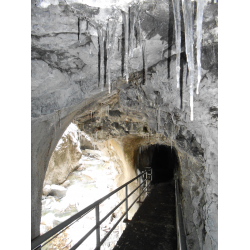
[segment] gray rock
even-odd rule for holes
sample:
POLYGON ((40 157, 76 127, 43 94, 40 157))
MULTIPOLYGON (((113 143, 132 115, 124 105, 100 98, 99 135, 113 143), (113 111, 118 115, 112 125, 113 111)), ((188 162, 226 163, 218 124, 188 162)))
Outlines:
POLYGON ((67 191, 67 189, 61 186, 53 184, 52 186, 51 184, 51 192, 50 190, 49 195, 54 196, 58 197, 56 198, 61 198, 65 196, 67 191))
POLYGON ((51 190, 51 186, 49 185, 45 185, 43 189, 43 193, 46 197, 50 192, 51 190))
POLYGON ((65 188, 67 188, 70 184, 70 182, 71 181, 67 180, 61 185, 65 188))

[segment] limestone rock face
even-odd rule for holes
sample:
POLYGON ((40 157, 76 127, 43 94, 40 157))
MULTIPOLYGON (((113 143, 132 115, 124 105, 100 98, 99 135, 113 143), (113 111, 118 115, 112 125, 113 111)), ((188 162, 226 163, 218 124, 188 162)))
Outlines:
POLYGON ((44 181, 44 185, 61 184, 65 181, 70 173, 79 166, 79 161, 82 155, 81 149, 80 148, 80 144, 78 140, 78 130, 77 125, 71 124, 67 129, 60 140, 51 157, 44 181))

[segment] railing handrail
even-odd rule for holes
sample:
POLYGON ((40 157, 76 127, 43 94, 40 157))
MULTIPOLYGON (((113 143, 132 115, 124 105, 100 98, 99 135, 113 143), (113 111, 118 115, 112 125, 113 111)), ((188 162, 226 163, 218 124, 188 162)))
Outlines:
MULTIPOLYGON (((85 208, 78 212, 74 215, 58 225, 42 235, 39 236, 32 240, 31 245, 31 249, 36 249, 41 246, 41 244, 53 236, 57 236, 69 226, 81 218, 94 209, 98 207, 98 211, 99 209, 99 205, 111 196, 119 191, 123 188, 126 187, 135 180, 146 174, 147 176, 147 169, 140 174, 134 178, 124 184, 118 188, 114 190, 105 196, 96 201, 85 208)), ((102 220, 108 216, 106 215, 103 219, 96 224, 87 234, 74 245, 71 249, 75 249, 96 229, 97 229, 104 220, 102 220)), ((121 202, 113 209, 111 211, 115 211, 124 201, 128 202, 128 198, 146 181, 147 177, 146 178, 136 189, 131 192, 128 196, 126 195, 125 199, 121 202)), ((126 203, 126 211, 119 221, 126 215, 127 215, 128 211, 132 206, 128 209, 126 203)), ((142 195, 144 191, 139 193, 140 194, 132 205, 135 203, 138 198, 142 195)), ((149 183, 144 190, 151 184, 149 183)), ((101 244, 104 242, 102 239, 101 244)), ((108 213, 110 216, 110 212, 108 213)), ((106 235, 104 238, 106 239, 106 235)), ((45 243, 47 244, 49 241, 45 243)), ((98 245, 97 248, 95 249, 98 249, 98 245)))

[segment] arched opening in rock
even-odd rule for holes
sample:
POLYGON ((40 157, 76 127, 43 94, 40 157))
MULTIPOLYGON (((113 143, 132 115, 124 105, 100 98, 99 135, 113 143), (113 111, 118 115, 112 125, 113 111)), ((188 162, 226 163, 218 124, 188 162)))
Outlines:
MULTIPOLYGON (((73 121, 64 132, 57 145, 51 157, 46 173, 43 185, 42 210, 40 229, 41 235, 56 226, 83 209, 97 200, 101 198, 118 187, 115 180, 118 173, 112 160, 94 145, 97 141, 95 137, 88 136, 84 131, 80 130, 75 121, 73 121)), ((59 249, 65 245, 72 246, 86 233, 94 226, 95 216, 95 211, 92 210, 77 222, 71 226, 60 235, 48 243, 47 247, 59 249)), ((107 232, 108 228, 112 227, 121 216, 121 209, 116 209, 103 223, 100 228, 100 233, 102 238, 107 232)), ((115 193, 107 200, 100 204, 100 216, 103 217, 121 201, 115 193)), ((115 231, 111 234, 109 238, 103 245, 104 249, 109 249, 109 246, 114 246, 122 232, 119 224, 115 231)), ((81 246, 85 249, 93 249, 96 243, 95 234, 91 234, 81 246)))
POLYGON ((152 169, 152 184, 155 184, 172 180, 174 176, 174 168, 178 168, 178 158, 176 154, 176 150, 173 148, 169 146, 165 145, 161 145, 155 144, 157 145, 152 145, 143 150, 142 151, 139 158, 139 168, 140 170, 145 167, 151 167, 152 169))
POLYGON ((175 150, 171 149, 172 148, 168 146, 158 145, 154 147, 154 153, 153 158, 151 163, 152 171, 153 169, 152 182, 153 184, 163 182, 169 181, 169 180, 173 179, 174 175, 174 169, 177 164, 178 164, 176 155, 175 150))

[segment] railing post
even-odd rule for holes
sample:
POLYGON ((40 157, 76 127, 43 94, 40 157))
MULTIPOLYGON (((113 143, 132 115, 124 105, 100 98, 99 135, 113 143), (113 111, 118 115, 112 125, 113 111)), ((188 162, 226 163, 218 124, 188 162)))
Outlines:
POLYGON ((125 192, 126 204, 126 218, 128 221, 128 196, 127 198, 128 194, 128 189, 126 184, 125 188, 125 192))
MULTIPOLYGON (((96 247, 100 244, 100 228, 99 219, 100 221, 99 212, 99 205, 100 204, 96 205, 95 209, 96 215, 96 227, 97 225, 96 232, 96 247)), ((100 247, 99 247, 95 249, 100 250, 100 247)))

